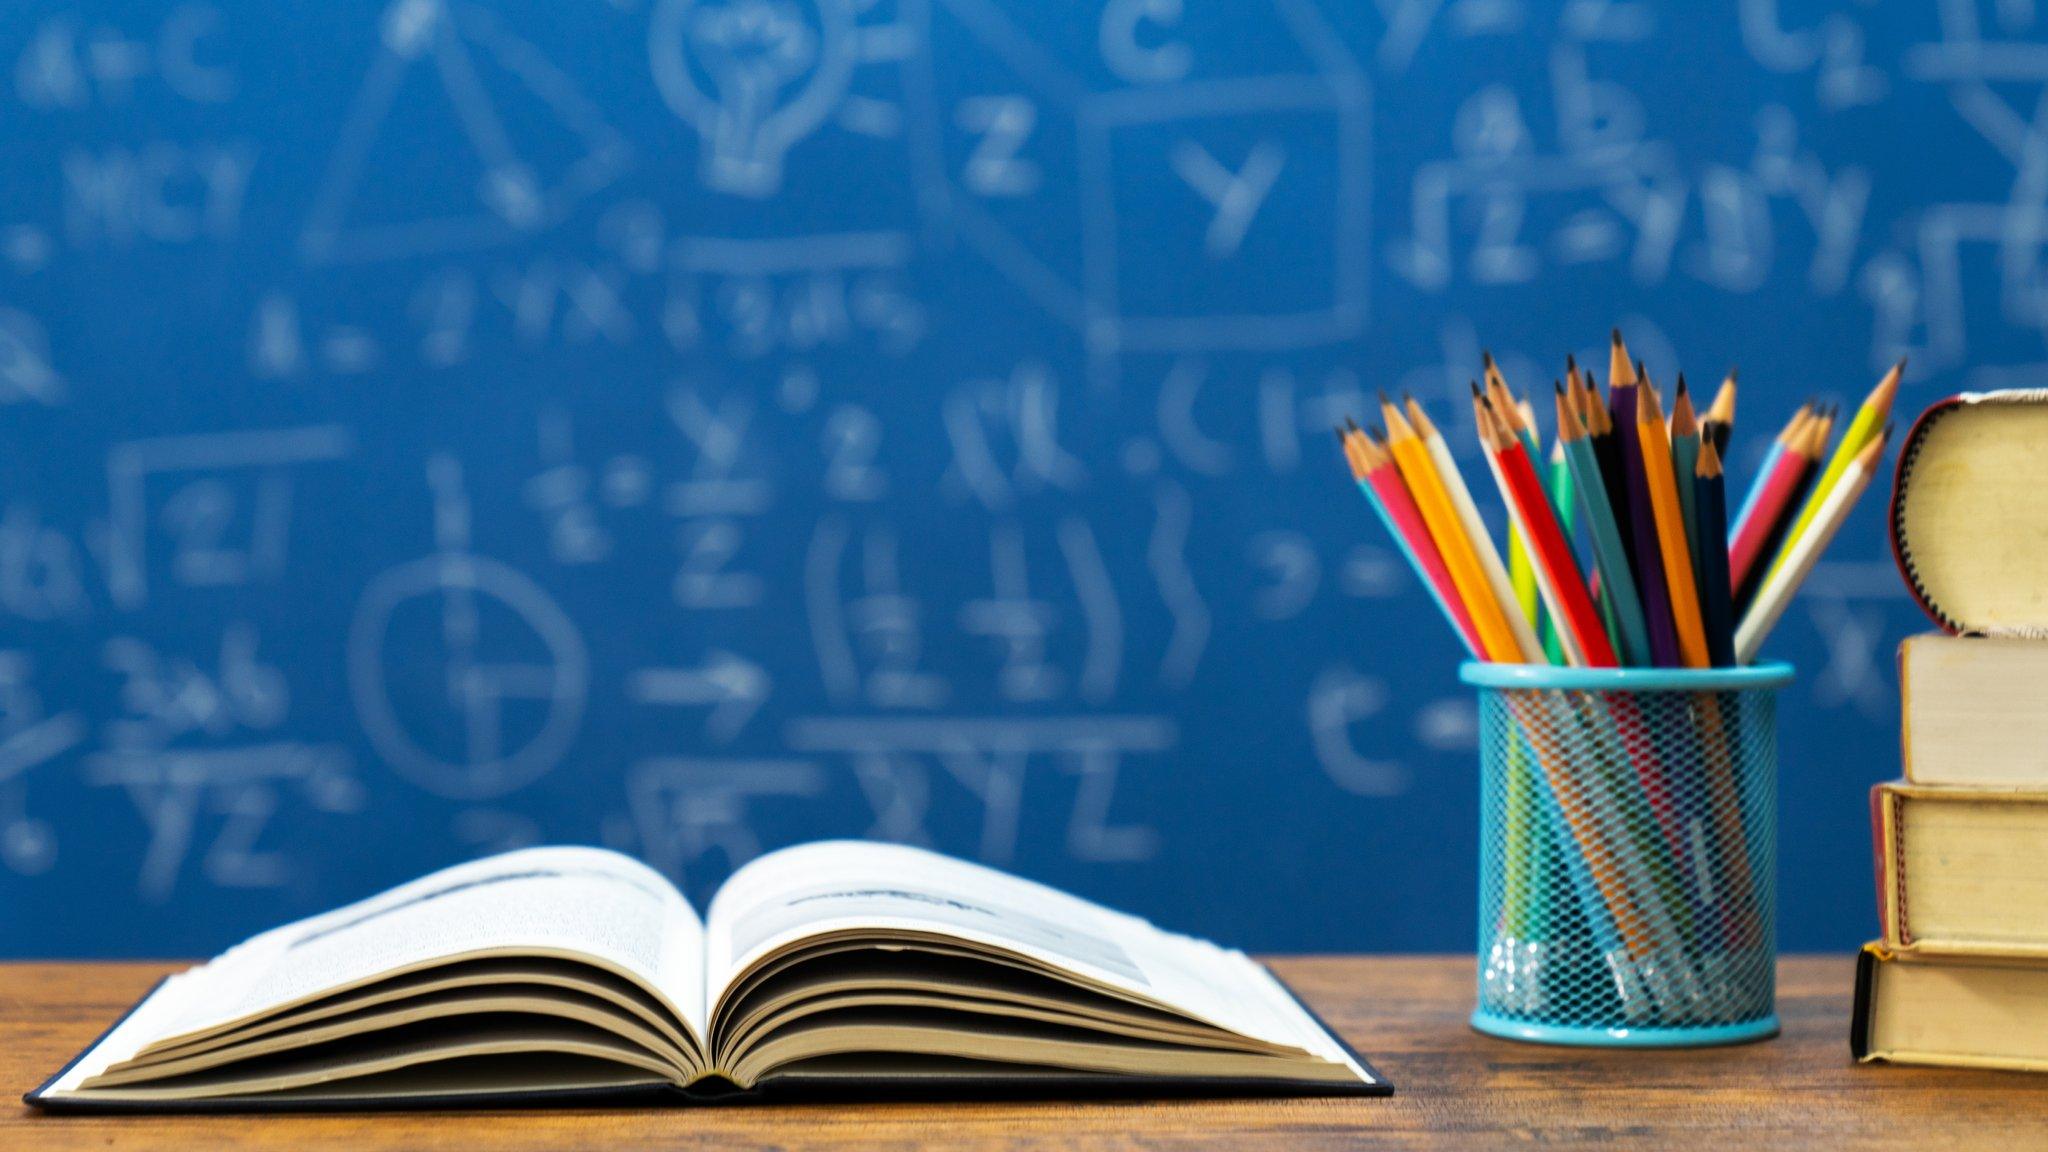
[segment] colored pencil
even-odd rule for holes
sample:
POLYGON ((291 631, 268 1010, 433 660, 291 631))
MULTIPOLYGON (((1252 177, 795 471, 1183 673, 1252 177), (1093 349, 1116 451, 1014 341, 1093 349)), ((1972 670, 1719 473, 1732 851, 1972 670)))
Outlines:
MULTIPOLYGON (((1481 455, 1506 508, 1509 538, 1522 543, 1529 565, 1529 578, 1535 583, 1540 605, 1548 607, 1551 602, 1549 589, 1538 566, 1538 558, 1527 528, 1508 495, 1510 490, 1498 455, 1488 449, 1493 419, 1488 412, 1480 385, 1475 381, 1472 386, 1475 426, 1480 431, 1481 455)), ((1572 666, 1584 666, 1584 652, 1560 636, 1559 663, 1572 666)), ((1539 636, 1539 654, 1542 659, 1549 659, 1549 654, 1539 636)), ((1532 614, 1532 620, 1540 620, 1543 613, 1532 614)))
POLYGON ((1725 463, 1736 412, 1737 382, 1737 370, 1731 367, 1707 411, 1701 420, 1703 439, 1713 441, 1717 453, 1725 463))
MULTIPOLYGON (((1731 542, 1740 532, 1754 510, 1768 479, 1788 445, 1803 437, 1806 423, 1811 417, 1813 405, 1809 402, 1802 405, 1771 442, 1739 509, 1731 521, 1730 534, 1731 542)), ((1727 458, 1723 452, 1724 464, 1727 458)))
POLYGON ((1496 605, 1513 641, 1514 655, 1506 658, 1532 664, 1541 661, 1541 644, 1530 621, 1514 607, 1517 603, 1506 569, 1444 437, 1413 397, 1406 397, 1406 420, 1385 396, 1380 397, 1383 412, 1392 414, 1387 426, 1393 430, 1397 422, 1412 430, 1442 487, 1452 511, 1467 540, 1491 601, 1496 605))
POLYGON ((1568 391, 1558 398, 1558 442, 1574 475, 1576 492, 1594 547, 1595 566, 1616 620, 1617 641, 1623 661, 1630 666, 1649 666, 1653 660, 1642 609, 1626 559, 1626 550, 1593 447, 1568 391))
POLYGON ((1740 663, 1750 663, 1824 550, 1845 521, 1856 502, 1873 477, 1889 433, 1881 430, 1849 464, 1844 468, 1805 531, 1787 545, 1780 562, 1767 577, 1755 601, 1743 617, 1735 639, 1735 656, 1740 663))
POLYGON ((1336 431, 1358 486, 1427 588, 1437 606, 1475 659, 1484 657, 1477 629, 1456 591, 1442 557, 1388 452, 1354 425, 1348 433, 1341 427, 1336 431))
POLYGON ((1724 544, 1726 530, 1725 485, 1719 452, 1710 440, 1702 444, 1691 481, 1695 492, 1694 504, 1698 518, 1700 589, 1703 625, 1711 664, 1716 667, 1734 666, 1732 590, 1729 553, 1724 544))
POLYGON ((1903 357, 1889 370, 1863 402, 1820 476, 1813 486, 1786 536, 1785 545, 1772 565, 1771 572, 1775 572, 1817 516, 1820 508, 1849 465, 1880 432, 1888 417, 1906 361, 1903 357))
POLYGON ((1800 425, 1789 451, 1774 451, 1768 472, 1760 475, 1754 507, 1737 529, 1729 548, 1731 584, 1738 591, 1753 588, 1751 576, 1758 575, 1768 559, 1765 546, 1790 513, 1812 460, 1807 456, 1809 421, 1797 421, 1800 425))
POLYGON ((1476 394, 1482 444, 1499 467, 1504 498, 1520 523, 1534 560, 1545 604, 1558 623, 1563 646, 1574 663, 1595 667, 1614 667, 1619 664, 1595 610, 1581 572, 1527 452, 1525 446, 1476 394))
MULTIPOLYGON (((1669 424, 1672 464, 1695 588, 1699 586, 1701 571, 1701 550, 1693 478, 1705 435, 1696 418, 1683 373, 1677 376, 1675 397, 1669 424)), ((1717 541, 1717 546, 1725 547, 1725 541, 1717 541)))
POLYGON ((1640 443, 1646 484, 1654 514, 1654 526, 1668 590, 1669 607, 1683 667, 1707 668, 1708 660, 1696 586, 1677 492, 1669 439, 1654 387, 1646 380, 1639 386, 1637 436, 1640 443))
POLYGON ((1638 388, 1633 382, 1611 387, 1609 396, 1616 448, 1626 478, 1630 521, 1628 534, 1635 565, 1637 589, 1643 606, 1655 667, 1679 667, 1683 663, 1671 612, 1670 598, 1640 438, 1636 433, 1638 388))
POLYGON ((1799 466, 1789 498, 1774 519, 1759 522, 1764 532, 1757 556, 1736 586, 1735 612, 1739 618, 1753 601, 1789 538, 1789 533, 1799 508, 1811 491, 1821 469, 1820 460, 1826 454, 1829 434, 1835 420, 1832 409, 1822 409, 1808 425, 1803 443, 1796 446, 1793 455, 1799 466))
MULTIPOLYGON (((1573 544, 1576 526, 1576 506, 1573 493, 1573 478, 1565 457, 1562 442, 1554 439, 1545 477, 1546 490, 1568 546, 1573 544)), ((1546 616, 1540 629, 1546 656, 1553 664, 1562 660, 1562 646, 1560 634, 1554 619, 1546 616)), ((1609 639, 1612 643, 1615 637, 1609 629, 1609 639)), ((1530 415, 1525 411, 1525 421, 1530 415)))
POLYGON ((1383 399, 1383 412, 1389 417, 1387 445, 1430 534, 1442 554, 1454 586, 1472 618, 1487 660, 1530 663, 1508 621, 1504 606, 1513 603, 1498 596, 1480 566, 1476 545, 1492 546, 1483 534, 1477 542, 1470 538, 1425 445, 1397 408, 1383 399))
MULTIPOLYGON (((1563 663, 1562 654, 1554 641, 1555 631, 1546 632, 1546 615, 1541 609, 1539 587, 1534 561, 1519 527, 1511 517, 1509 522, 1510 560, 1510 575, 1525 615, 1536 628, 1544 655, 1551 663, 1563 663), (1514 564, 1518 549, 1522 566, 1518 574, 1514 564)), ((1519 407, 1490 351, 1482 351, 1487 394, 1501 412, 1519 414, 1519 407)), ((1511 422, 1534 460, 1538 455, 1532 422, 1511 418, 1511 422)))

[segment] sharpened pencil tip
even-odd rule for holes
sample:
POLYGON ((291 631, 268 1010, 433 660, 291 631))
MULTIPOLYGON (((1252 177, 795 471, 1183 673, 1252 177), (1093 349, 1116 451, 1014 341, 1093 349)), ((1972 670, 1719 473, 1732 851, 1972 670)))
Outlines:
POLYGON ((1355 431, 1359 430, 1359 426, 1352 416, 1347 415, 1345 419, 1345 423, 1351 430, 1355 431))
POLYGON ((1676 375, 1676 393, 1684 396, 1687 392, 1687 384, 1682 372, 1676 375))
POLYGON ((1623 343, 1621 334, 1618 327, 1611 329, 1611 343, 1618 348, 1623 343))
POLYGON ((1483 364, 1486 368, 1491 369, 1495 366, 1495 360, 1490 350, 1482 350, 1482 360, 1483 364))
POLYGON ((1485 394, 1480 384, 1475 380, 1469 382, 1469 386, 1475 399, 1484 400, 1485 394))

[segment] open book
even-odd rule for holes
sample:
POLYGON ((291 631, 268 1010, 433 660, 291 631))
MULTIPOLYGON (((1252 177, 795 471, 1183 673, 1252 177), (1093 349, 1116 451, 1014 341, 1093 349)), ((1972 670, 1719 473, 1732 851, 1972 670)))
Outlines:
POLYGON ((465 1103, 846 1091, 924 1095, 1016 1090, 1046 1094, 1104 1088, 1386 1093, 1388 1085, 1315 1020, 1265 968, 1247 957, 1024 880, 910 847, 835 840, 763 855, 731 876, 702 918, 658 872, 615 852, 569 846, 523 850, 452 867, 367 900, 256 936, 204 965, 166 979, 92 1047, 26 1099, 49 1109, 233 1109, 442 1106, 465 1103))

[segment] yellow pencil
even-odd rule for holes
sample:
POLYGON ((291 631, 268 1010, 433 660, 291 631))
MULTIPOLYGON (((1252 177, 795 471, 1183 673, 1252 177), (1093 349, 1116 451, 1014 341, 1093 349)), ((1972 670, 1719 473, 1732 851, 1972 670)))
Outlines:
MULTIPOLYGON (((1543 649, 1528 616, 1519 610, 1518 592, 1487 529, 1446 441, 1413 397, 1406 398, 1405 417, 1421 443, 1463 530, 1494 601, 1500 605, 1519 654, 1519 662, 1541 663, 1543 649)), ((1391 404, 1382 396, 1383 413, 1391 404)))
POLYGON ((1766 583, 1781 568, 1851 462, 1856 459, 1885 426, 1906 361, 1902 357, 1885 375, 1868 396, 1844 433, 1821 476, 1810 488, 1798 516, 1784 536, 1777 556, 1765 576, 1766 583))
POLYGON ((1688 668, 1707 668, 1710 663, 1681 505, 1678 498, 1669 439, 1656 390, 1646 378, 1639 384, 1637 402, 1637 429, 1656 530, 1682 662, 1688 668))
POLYGON ((1475 624, 1488 660, 1499 662, 1527 662, 1508 625, 1500 600, 1494 595, 1442 482, 1414 429, 1391 403, 1384 403, 1382 409, 1388 420, 1388 446, 1432 537, 1444 557, 1454 585, 1475 624))

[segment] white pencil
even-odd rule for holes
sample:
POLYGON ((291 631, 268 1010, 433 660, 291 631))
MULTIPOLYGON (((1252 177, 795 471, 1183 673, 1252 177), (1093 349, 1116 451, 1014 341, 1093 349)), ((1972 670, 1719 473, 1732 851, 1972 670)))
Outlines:
POLYGON ((1792 544, 1761 587, 1738 629, 1734 643, 1737 665, 1749 664, 1854 506, 1872 478, 1888 435, 1880 432, 1847 466, 1803 533, 1792 544))
POLYGON ((1443 437, 1412 398, 1408 398, 1406 411, 1443 482, 1460 522, 1470 539, 1481 568, 1521 652, 1522 663, 1547 664, 1542 645, 1528 619, 1521 611, 1505 566, 1443 437))
MULTIPOLYGON (((1510 493, 1511 489, 1495 453, 1503 437, 1519 440, 1519 434, 1494 417, 1476 390, 1474 400, 1475 421, 1479 431, 1482 452, 1499 492, 1510 522, 1525 542, 1531 539, 1530 531, 1510 493)), ((1546 567, 1532 559, 1540 596, 1553 621, 1566 620, 1558 594, 1546 567)), ((1567 666, 1584 667, 1587 661, 1576 637, 1569 628, 1559 627, 1558 635, 1567 666)))

